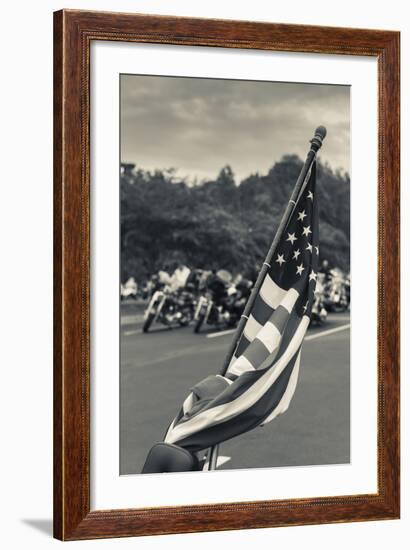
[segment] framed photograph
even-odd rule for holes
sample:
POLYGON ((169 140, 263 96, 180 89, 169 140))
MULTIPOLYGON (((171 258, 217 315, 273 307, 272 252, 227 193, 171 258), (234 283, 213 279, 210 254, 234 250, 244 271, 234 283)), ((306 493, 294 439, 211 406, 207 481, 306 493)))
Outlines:
POLYGON ((399 518, 399 150, 399 32, 65 10, 54 13, 54 535, 67 540, 389 519, 399 518))

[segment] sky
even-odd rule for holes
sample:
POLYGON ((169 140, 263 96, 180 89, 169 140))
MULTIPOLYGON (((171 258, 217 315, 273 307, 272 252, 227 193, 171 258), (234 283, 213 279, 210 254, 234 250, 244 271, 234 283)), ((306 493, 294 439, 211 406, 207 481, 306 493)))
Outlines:
POLYGON ((350 172, 350 87, 329 85, 151 76, 121 75, 121 161, 135 163, 137 167, 147 170, 176 168, 178 176, 192 180, 215 179, 222 167, 229 163, 238 183, 253 173, 265 174, 284 154, 296 154, 305 159, 315 128, 320 125, 326 126, 328 133, 319 157, 334 169, 350 172))

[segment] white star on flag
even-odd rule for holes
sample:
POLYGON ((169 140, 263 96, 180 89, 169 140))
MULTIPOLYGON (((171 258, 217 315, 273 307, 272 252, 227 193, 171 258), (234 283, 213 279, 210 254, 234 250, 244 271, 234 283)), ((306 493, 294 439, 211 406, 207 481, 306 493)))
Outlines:
POLYGON ((309 281, 313 280, 316 281, 317 279, 317 273, 316 273, 312 270, 309 276, 309 281))
POLYGON ((298 266, 297 267, 297 273, 298 275, 302 275, 302 271, 303 272, 305 268, 303 267, 303 263, 302 263, 298 266))
POLYGON ((298 215, 298 220, 302 221, 303 223, 304 218, 307 216, 305 212, 305 210, 301 211, 300 211, 298 215))
POLYGON ((293 254, 293 259, 296 259, 297 261, 299 254, 300 256, 300 249, 298 249, 294 251, 293 254))
POLYGON ((307 238, 311 232, 312 233, 311 229, 310 231, 310 226, 305 226, 303 230, 303 236, 304 234, 307 238))
POLYGON ((286 241, 290 241, 293 246, 294 241, 297 240, 296 235, 295 237, 295 233, 290 234, 289 232, 288 235, 288 239, 287 237, 286 241))
POLYGON ((303 308, 303 311, 306 312, 309 301, 307 301, 303 308))
POLYGON ((307 250, 312 253, 313 249, 312 245, 310 244, 312 243, 308 243, 307 248, 306 246, 306 250, 307 250))
POLYGON ((281 267, 283 262, 284 264, 286 261, 283 254, 278 254, 277 257, 276 262, 280 264, 281 267))
POLYGON ((310 191, 309 190, 307 197, 307 198, 312 200, 313 202, 313 193, 310 191))
POLYGON ((319 247, 317 246, 313 247, 315 248, 317 254, 319 254, 319 247))

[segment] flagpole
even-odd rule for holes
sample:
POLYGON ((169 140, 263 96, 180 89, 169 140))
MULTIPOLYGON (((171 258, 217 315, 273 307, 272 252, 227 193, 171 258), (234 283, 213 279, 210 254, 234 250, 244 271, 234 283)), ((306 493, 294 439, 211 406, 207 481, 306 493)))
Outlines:
MULTIPOLYGON (((272 243, 263 264, 244 310, 240 319, 230 346, 225 358, 220 374, 225 375, 242 334, 250 313, 265 277, 269 268, 279 242, 296 205, 302 187, 314 161, 317 153, 322 144, 327 132, 325 126, 319 126, 315 131, 314 136, 310 142, 310 149, 300 173, 279 225, 272 243)), ((210 448, 207 462, 209 464, 208 469, 213 471, 216 467, 219 446, 216 445, 210 448)))

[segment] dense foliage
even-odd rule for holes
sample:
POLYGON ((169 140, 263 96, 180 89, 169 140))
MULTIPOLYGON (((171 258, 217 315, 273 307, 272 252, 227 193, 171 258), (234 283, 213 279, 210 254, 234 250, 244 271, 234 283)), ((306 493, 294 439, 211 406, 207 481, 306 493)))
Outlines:
MULTIPOLYGON (((171 262, 180 261, 191 267, 210 269, 226 268, 235 273, 241 272, 249 275, 263 260, 302 166, 302 161, 296 156, 285 156, 265 175, 253 174, 237 185, 231 168, 227 166, 222 169, 216 180, 190 184, 177 178, 173 170, 150 172, 126 169, 121 177, 121 277, 123 281, 132 275, 140 281, 171 262)), ((320 208, 320 242, 321 258, 327 258, 331 266, 337 266, 349 271, 350 227, 350 180, 348 175, 335 172, 328 166, 319 163, 317 189, 320 208)))

